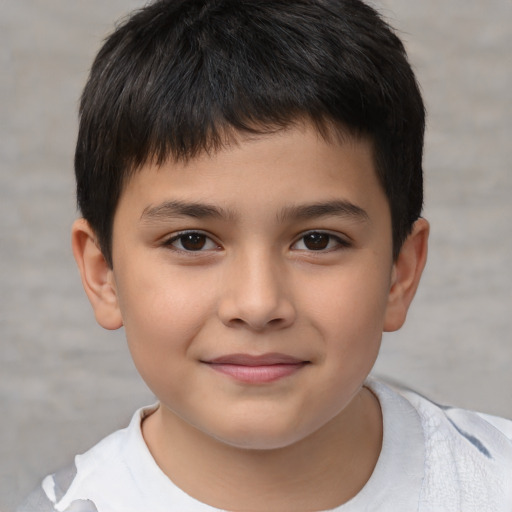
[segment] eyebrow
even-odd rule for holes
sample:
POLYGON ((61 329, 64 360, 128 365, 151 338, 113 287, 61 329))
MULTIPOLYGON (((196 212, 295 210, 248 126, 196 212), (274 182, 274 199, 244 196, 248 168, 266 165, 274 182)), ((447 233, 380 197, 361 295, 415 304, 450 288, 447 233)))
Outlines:
POLYGON ((331 201, 314 203, 287 207, 282 210, 278 216, 279 220, 283 222, 290 219, 295 220, 305 220, 331 216, 340 217, 351 218, 358 221, 369 221, 369 214, 362 208, 350 202, 343 200, 333 200, 331 201))
MULTIPOLYGON (((141 215, 141 221, 148 222, 184 217, 199 219, 219 219, 234 220, 236 216, 235 212, 216 206, 205 203, 187 202, 176 200, 169 200, 155 206, 149 206, 144 209, 141 215)), ((306 220, 330 216, 350 218, 359 221, 368 221, 369 217, 366 211, 353 203, 343 200, 331 200, 333 201, 319 202, 285 207, 278 213, 277 218, 280 223, 290 220, 306 220)))
POLYGON ((143 211, 140 219, 144 221, 163 220, 175 217, 188 217, 200 219, 211 218, 221 219, 223 218, 230 219, 234 217, 233 213, 222 208, 204 203, 188 202, 173 200, 164 202, 155 206, 148 206, 143 211))

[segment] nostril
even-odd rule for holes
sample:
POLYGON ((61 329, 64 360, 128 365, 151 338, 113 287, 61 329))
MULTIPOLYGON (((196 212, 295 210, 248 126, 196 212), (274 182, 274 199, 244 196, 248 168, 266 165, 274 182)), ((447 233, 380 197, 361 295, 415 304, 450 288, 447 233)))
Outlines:
POLYGON ((246 322, 240 318, 233 318, 235 319, 231 319, 229 323, 233 325, 234 326, 241 326, 245 325, 246 322))
POLYGON ((242 318, 231 318, 226 324, 234 328, 248 328, 255 331, 263 331, 267 330, 278 329, 286 325, 286 319, 279 317, 265 321, 249 321, 242 318))
POLYGON ((226 293, 219 302, 217 312, 220 320, 227 326, 234 328, 247 328, 256 331, 262 331, 270 329, 279 329, 284 328, 290 325, 294 322, 296 314, 295 309, 290 299, 282 293, 278 296, 272 296, 268 293, 254 293, 254 289, 250 290, 246 290, 242 294, 238 288, 236 292, 226 293))

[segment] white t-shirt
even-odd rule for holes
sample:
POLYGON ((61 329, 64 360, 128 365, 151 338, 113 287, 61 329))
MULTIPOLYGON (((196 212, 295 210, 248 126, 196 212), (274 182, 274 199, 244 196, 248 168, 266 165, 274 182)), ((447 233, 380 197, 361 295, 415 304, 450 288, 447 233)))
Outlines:
MULTIPOLYGON (((340 512, 512 512, 512 421, 454 408, 442 407, 409 390, 396 390, 379 381, 369 380, 366 384, 379 399, 383 416, 383 445, 377 464, 368 482, 354 498, 333 510, 340 512)), ((156 405, 136 411, 129 426, 110 435, 84 454, 76 456, 73 465, 45 478, 40 486, 18 510, 22 512, 202 512, 219 510, 194 499, 178 488, 159 468, 149 452, 141 434, 141 419, 153 411, 156 405)))

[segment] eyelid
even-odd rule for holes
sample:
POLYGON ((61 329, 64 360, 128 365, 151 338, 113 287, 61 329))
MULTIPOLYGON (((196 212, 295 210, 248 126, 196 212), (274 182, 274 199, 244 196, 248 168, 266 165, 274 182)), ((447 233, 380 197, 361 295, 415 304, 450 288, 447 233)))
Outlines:
POLYGON ((352 242, 348 236, 345 236, 339 233, 334 233, 328 230, 322 229, 311 229, 304 232, 300 233, 290 247, 293 249, 295 245, 296 245, 307 236, 311 234, 319 234, 326 235, 337 242, 336 247, 317 250, 309 249, 295 249, 307 252, 320 254, 337 250, 337 249, 348 248, 352 246, 352 242))
POLYGON ((187 229, 172 233, 164 238, 162 241, 162 246, 170 249, 180 253, 184 253, 193 255, 197 255, 204 252, 209 252, 213 250, 217 250, 221 248, 220 244, 218 243, 212 235, 208 233, 198 229, 187 229), (194 251, 183 248, 178 248, 172 244, 177 241, 182 237, 190 234, 195 234, 203 236, 216 246, 214 249, 202 249, 194 251))

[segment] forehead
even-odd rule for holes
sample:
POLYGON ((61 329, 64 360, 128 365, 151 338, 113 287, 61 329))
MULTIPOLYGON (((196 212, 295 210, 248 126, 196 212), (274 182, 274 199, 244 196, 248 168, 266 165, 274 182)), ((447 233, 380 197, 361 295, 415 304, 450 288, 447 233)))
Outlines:
POLYGON ((383 195, 375 169, 372 143, 369 139, 332 131, 328 134, 322 133, 310 124, 301 124, 271 133, 245 135, 230 138, 222 148, 200 154, 185 161, 169 159, 160 164, 153 162, 147 163, 134 173, 124 187, 120 203, 128 203, 140 214, 158 211, 159 204, 166 202, 200 202, 213 205, 234 217, 241 210, 250 205, 258 205, 271 212, 284 211, 300 204, 340 200, 355 203, 364 203, 383 195))

